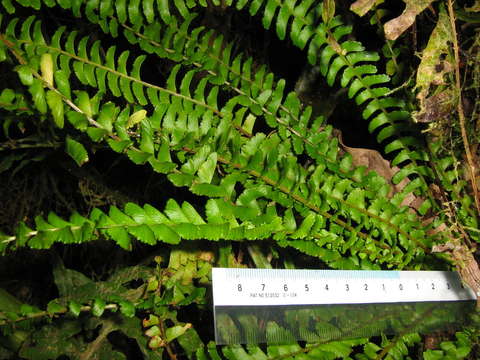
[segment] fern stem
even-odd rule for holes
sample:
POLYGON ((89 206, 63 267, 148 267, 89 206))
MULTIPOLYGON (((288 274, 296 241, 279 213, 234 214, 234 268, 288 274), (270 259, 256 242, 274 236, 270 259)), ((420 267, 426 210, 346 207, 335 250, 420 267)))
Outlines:
MULTIPOLYGON (((16 323, 27 320, 32 320, 37 318, 46 317, 54 317, 55 315, 59 315, 66 314, 69 310, 65 307, 54 312, 42 311, 19 317, 15 319, 0 320, 0 326, 4 326, 4 325, 16 323)), ((117 310, 120 305, 112 303, 106 305, 105 308, 107 310, 117 310)), ((92 310, 92 306, 87 305, 81 307, 80 310, 82 312, 89 312, 92 310)))
MULTIPOLYGON (((172 349, 172 348, 169 342, 165 341, 165 348, 170 359, 171 360, 176 360, 177 358, 177 356, 172 349)), ((163 319, 159 322, 159 328, 161 333, 161 337, 162 339, 166 339, 166 332, 165 325, 163 319)))
MULTIPOLYGON (((12 150, 37 148, 54 148, 54 149, 58 148, 64 144, 60 142, 56 142, 34 143, 22 143, 21 140, 15 140, 11 139, 4 143, 0 144, 0 151, 12 150)), ((23 140, 27 140, 29 139, 25 139, 23 140)))
POLYGON ((116 329, 116 323, 112 320, 107 320, 109 321, 104 321, 98 335, 95 340, 88 344, 87 348, 79 354, 78 360, 89 360, 95 358, 100 348, 103 344, 110 332, 116 329))

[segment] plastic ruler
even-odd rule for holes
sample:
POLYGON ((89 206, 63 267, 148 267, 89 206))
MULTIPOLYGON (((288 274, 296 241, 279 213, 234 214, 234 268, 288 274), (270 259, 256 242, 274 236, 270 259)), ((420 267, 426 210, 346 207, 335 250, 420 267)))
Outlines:
MULTIPOLYGON (((454 308, 464 312, 476 299, 475 293, 469 288, 463 285, 456 272, 436 271, 388 271, 298 270, 227 268, 213 268, 212 273, 213 293, 216 339, 219 343, 242 343, 267 341, 273 337, 278 342, 284 342, 289 339, 302 340, 312 339, 326 328, 334 329, 335 337, 351 335, 376 335, 368 332, 357 332, 347 329, 355 320, 367 316, 370 310, 372 320, 383 311, 391 315, 388 320, 375 321, 377 325, 368 327, 370 332, 374 329, 383 332, 398 332, 406 329, 410 326, 417 331, 420 327, 398 317, 408 317, 413 321, 420 316, 426 319, 422 323, 431 327, 442 326, 434 318, 429 323, 425 317, 429 314, 439 316, 445 320, 448 316, 438 313, 443 309, 456 321, 461 319, 461 314, 454 314, 454 308), (303 316, 303 323, 298 320, 299 316, 303 316), (324 325, 320 330, 319 325, 324 320, 324 325), (342 319, 342 314, 349 318, 342 319), (280 333, 291 335, 279 336, 280 333), (446 306, 454 307, 446 310, 446 306)), ((363 325, 369 321, 362 320, 363 325)))

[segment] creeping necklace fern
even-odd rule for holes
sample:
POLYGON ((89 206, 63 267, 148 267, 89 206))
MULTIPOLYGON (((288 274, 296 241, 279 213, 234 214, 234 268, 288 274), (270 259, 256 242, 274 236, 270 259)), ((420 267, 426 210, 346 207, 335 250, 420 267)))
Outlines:
MULTIPOLYGON (((14 69, 31 96, 33 110, 52 118, 57 128, 71 133, 66 139, 67 151, 81 165, 88 155, 79 135, 87 134, 93 142, 108 144, 113 151, 126 155, 134 164, 151 166, 155 172, 165 175, 174 186, 188 188, 191 193, 208 198, 204 207, 170 199, 162 212, 148 204, 141 206, 129 202, 124 208, 94 209, 87 217, 74 213, 66 220, 53 213, 35 218, 35 227, 20 222, 14 235, 0 236, 0 251, 7 252, 17 248, 50 249, 54 243, 73 244, 109 238, 125 250, 132 250, 132 238, 149 245, 160 243, 174 245, 186 240, 236 241, 270 239, 279 247, 290 247, 318 258, 330 267, 340 269, 420 268, 425 257, 431 257, 431 246, 445 241, 453 233, 431 231, 446 219, 440 218, 425 226, 422 216, 439 208, 429 188, 436 175, 429 164, 430 157, 403 101, 390 96, 390 77, 378 73, 379 54, 365 50, 362 44, 349 38, 354 28, 345 25, 338 16, 322 22, 322 4, 313 0, 166 1, 140 0, 97 0, 85 1, 54 0, 17 1, 3 0, 2 4, 9 14, 0 18, 0 59, 14 69), (339 152, 338 140, 324 118, 313 118, 311 107, 304 107, 294 92, 285 94, 286 83, 243 54, 234 54, 233 45, 211 30, 194 26, 198 11, 211 5, 249 10, 251 16, 259 15, 265 28, 274 27, 279 39, 291 38, 292 44, 307 51, 309 63, 317 65, 329 86, 340 85, 362 110, 362 116, 368 123, 368 128, 393 156, 392 165, 401 167, 392 180, 395 184, 408 179, 408 184, 392 197, 389 183, 378 175, 353 166, 351 156, 339 152), (139 56, 131 57, 128 49, 118 53, 115 45, 104 49, 101 40, 92 40, 65 25, 51 34, 44 30, 38 16, 12 17, 17 10, 27 6, 37 10, 43 6, 56 7, 99 26, 107 34, 117 38, 120 30, 139 56), (162 86, 142 80, 142 66, 147 54, 176 63, 162 86), (424 201, 416 211, 400 205, 409 193, 424 201), (255 124, 260 122, 269 130, 255 131, 255 124), (312 161, 301 165, 299 156, 308 156, 312 161)), ((222 355, 232 359, 258 355, 264 359, 267 355, 256 347, 251 350, 225 348, 222 355)), ((315 357, 315 350, 292 345, 288 352, 271 347, 268 356, 274 358, 306 352, 315 357)), ((196 353, 199 358, 218 358, 217 349, 201 346, 196 353)), ((451 177, 452 158, 437 161, 441 172, 451 177)), ((347 356, 355 346, 369 341, 342 341, 347 356)), ((476 219, 465 209, 461 219, 476 229, 476 219)), ((455 188, 457 200, 464 191, 461 184, 455 188)), ((468 200, 461 205, 469 210, 468 200)))

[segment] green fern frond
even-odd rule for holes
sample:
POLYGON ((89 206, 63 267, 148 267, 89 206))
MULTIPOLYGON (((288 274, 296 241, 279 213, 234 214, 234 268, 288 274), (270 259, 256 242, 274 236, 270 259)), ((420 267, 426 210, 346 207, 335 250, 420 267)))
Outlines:
POLYGON ((215 204, 207 204, 208 220, 203 219, 195 209, 188 203, 184 202, 181 206, 171 199, 162 212, 149 205, 141 207, 132 203, 127 204, 123 211, 115 207, 111 207, 108 214, 95 208, 87 218, 74 212, 67 221, 50 212, 47 219, 39 216, 35 218, 35 229, 31 229, 24 223, 19 224, 14 236, 2 236, 0 251, 4 252, 8 248, 12 249, 26 246, 35 249, 48 249, 55 243, 71 244, 88 242, 102 237, 113 241, 124 249, 130 250, 132 238, 149 245, 153 245, 159 242, 170 244, 178 244, 182 239, 189 240, 205 239, 210 240, 251 240, 268 238, 274 233, 281 230, 280 218, 269 218, 269 222, 257 223, 254 228, 250 223, 240 224, 236 223, 233 219, 215 209, 215 204))
MULTIPOLYGON (((432 159, 434 160, 432 166, 445 192, 447 191, 452 200, 445 205, 450 213, 455 213, 460 223, 470 229, 474 229, 478 227, 478 220, 474 208, 474 201, 468 189, 468 183, 458 162, 451 154, 446 154, 442 151, 440 143, 436 144, 429 144, 429 148, 432 159)), ((474 232, 470 232, 471 238, 478 241, 480 234, 474 232)))

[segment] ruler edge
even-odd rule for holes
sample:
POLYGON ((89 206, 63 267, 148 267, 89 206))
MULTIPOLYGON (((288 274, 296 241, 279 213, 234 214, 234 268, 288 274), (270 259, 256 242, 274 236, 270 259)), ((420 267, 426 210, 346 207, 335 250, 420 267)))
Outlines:
MULTIPOLYGON (((464 283, 457 271, 433 270, 345 270, 323 269, 276 269, 254 268, 238 268, 212 267, 212 296, 214 311, 215 314, 215 307, 225 307, 229 306, 236 307, 242 306, 246 307, 267 306, 297 306, 308 305, 312 306, 316 305, 320 306, 331 305, 349 305, 372 304, 416 303, 427 302, 445 302, 468 301, 475 301, 477 298, 475 293, 470 287, 466 286, 466 291, 469 297, 465 293, 465 298, 459 299, 451 299, 447 300, 443 299, 434 300, 412 301, 387 301, 372 303, 374 302, 347 302, 325 303, 314 304, 310 303, 302 304, 254 304, 236 304, 230 305, 220 304, 216 304, 215 298, 215 277, 218 277, 221 272, 241 273, 270 272, 288 272, 292 273, 309 272, 313 274, 318 273, 329 274, 327 273, 358 274, 363 273, 366 275, 374 273, 390 274, 384 278, 390 280, 402 279, 401 274, 405 275, 405 279, 414 278, 413 274, 417 274, 421 273, 425 279, 430 278, 428 275, 436 275, 437 279, 441 277, 437 275, 445 275, 455 276, 460 283, 464 283)), ((335 277, 338 279, 361 279, 365 277, 335 277)), ((382 277, 377 278, 381 279, 382 277)))

